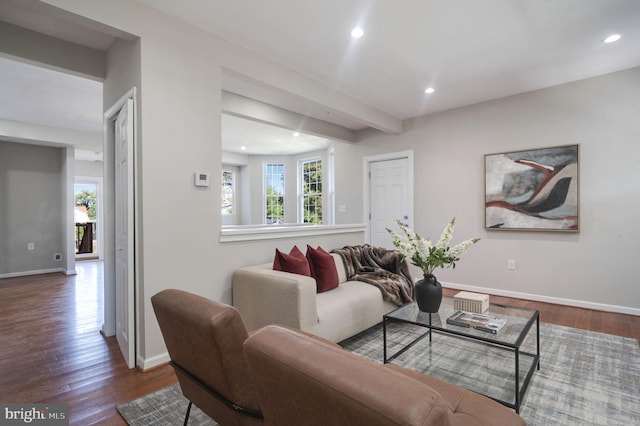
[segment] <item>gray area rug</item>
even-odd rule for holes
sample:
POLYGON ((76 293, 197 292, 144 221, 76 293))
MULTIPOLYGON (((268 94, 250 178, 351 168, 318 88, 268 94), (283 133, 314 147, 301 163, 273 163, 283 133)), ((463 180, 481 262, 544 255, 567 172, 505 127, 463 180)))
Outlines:
MULTIPOLYGON (((640 351, 637 340, 542 323, 540 327, 541 351, 541 369, 535 371, 521 408, 521 415, 529 425, 640 425, 640 351)), ((434 334, 432 344, 426 337, 393 362, 504 400, 514 401, 514 362, 513 353, 460 339, 434 334)), ((173 425, 182 424, 188 402, 183 397, 177 384, 118 407, 118 410, 130 425, 173 425)), ((348 350, 380 363, 383 357, 382 338, 382 326, 378 325, 340 343, 348 350)), ((391 353, 425 330, 419 327, 391 324, 388 329, 389 349, 391 353)), ((216 425, 194 405, 189 425, 216 425)), ((535 339, 531 336, 524 342, 524 350, 535 352, 535 339)), ((527 366, 525 358, 521 371, 527 366)))
MULTIPOLYGON (((169 425, 183 425, 188 405, 188 400, 184 398, 178 384, 175 384, 125 404, 118 405, 117 409, 129 425, 156 425, 160 426, 169 425)), ((194 405, 192 405, 188 424, 193 426, 198 425, 218 425, 214 421, 194 405)))

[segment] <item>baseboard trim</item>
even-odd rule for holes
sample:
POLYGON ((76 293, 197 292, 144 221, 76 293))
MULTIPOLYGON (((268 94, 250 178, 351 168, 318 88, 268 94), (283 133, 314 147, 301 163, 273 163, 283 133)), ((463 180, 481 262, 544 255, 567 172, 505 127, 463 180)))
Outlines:
POLYGON ((636 308, 615 305, 611 305, 579 300, 552 297, 519 292, 481 287, 467 285, 449 282, 442 282, 442 285, 449 288, 480 293, 484 293, 514 298, 550 303, 569 306, 631 315, 640 316, 640 309, 636 308))
POLYGON ((141 357, 143 356, 138 356, 137 362, 137 366, 144 371, 166 364, 170 361, 170 357, 167 351, 163 353, 147 358, 141 357))
POLYGON ((66 271, 62 268, 51 268, 53 269, 48 269, 28 271, 16 272, 12 273, 0 274, 0 278, 8 278, 24 276, 45 274, 57 272, 61 272, 66 274, 66 271))

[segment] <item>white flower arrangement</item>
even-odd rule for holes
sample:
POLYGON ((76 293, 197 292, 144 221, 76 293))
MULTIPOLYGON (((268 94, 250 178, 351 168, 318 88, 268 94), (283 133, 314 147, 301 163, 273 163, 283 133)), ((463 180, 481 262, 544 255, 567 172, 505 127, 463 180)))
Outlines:
POLYGON ((460 255, 478 241, 481 238, 475 238, 464 241, 452 247, 448 247, 452 238, 455 224, 455 218, 453 218, 444 229, 437 243, 434 246, 429 238, 423 238, 409 228, 407 224, 398 219, 396 222, 405 235, 403 237, 388 228, 387 229, 391 236, 394 246, 406 256, 416 266, 422 269, 424 275, 433 275, 434 270, 438 267, 444 268, 447 267, 455 268, 455 262, 460 261, 460 255))

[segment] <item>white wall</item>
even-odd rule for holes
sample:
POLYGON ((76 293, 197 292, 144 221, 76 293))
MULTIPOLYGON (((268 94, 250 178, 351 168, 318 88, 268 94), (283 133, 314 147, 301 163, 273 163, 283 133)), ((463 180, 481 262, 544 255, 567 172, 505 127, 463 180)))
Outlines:
MULTIPOLYGON (((394 151, 401 151, 405 149, 396 149, 395 145, 382 144, 379 146, 369 145, 362 142, 356 144, 334 143, 334 169, 335 191, 335 224, 366 223, 365 210, 368 214, 368 207, 363 206, 363 157, 394 151), (346 209, 345 213, 338 211, 337 207, 343 205, 346 209)), ((388 137, 395 140, 393 136, 388 137)))
POLYGON ((465 254, 455 270, 438 270, 439 280, 462 286, 474 286, 478 289, 559 301, 575 301, 582 305, 640 313, 640 293, 637 289, 637 257, 640 252, 640 226, 636 220, 640 207, 640 67, 599 77, 406 121, 404 134, 395 137, 383 134, 367 135, 359 144, 364 149, 398 151, 412 148, 415 153, 415 227, 419 233, 437 239, 450 218, 456 216, 454 242, 479 235, 483 239, 465 254), (580 233, 489 231, 484 230, 484 155, 499 152, 580 143, 580 233), (507 270, 507 259, 516 260, 516 271, 507 270))
MULTIPOLYGON (((103 149, 103 221, 102 241, 104 264, 104 322, 102 331, 105 335, 110 336, 116 334, 115 301, 115 258, 113 254, 115 250, 115 172, 113 166, 115 162, 115 148, 112 142, 114 131, 112 123, 108 123, 105 127, 110 136, 105 138, 103 149)), ((107 63, 106 78, 103 84, 103 110, 108 112, 118 101, 135 87, 138 92, 135 117, 136 123, 136 152, 140 151, 141 139, 141 121, 140 116, 141 68, 140 39, 128 41, 117 39, 112 45, 107 53, 107 63)), ((144 339, 144 322, 137 320, 136 329, 139 346, 144 339)), ((140 159, 137 157, 134 171, 136 180, 140 181, 140 159)), ((138 297, 136 301, 137 312, 143 313, 144 297, 138 297)), ((137 290, 136 295, 144 291, 144 286, 140 285, 137 290)), ((139 264, 138 273, 143 276, 143 265, 139 264)), ((136 210, 141 214, 143 210, 137 206, 136 210)), ((141 253, 144 249, 143 245, 139 244, 141 253)))
POLYGON ((62 235, 62 249, 59 253, 62 255, 61 260, 57 262, 62 264, 62 267, 65 274, 70 275, 76 274, 75 267, 75 257, 76 253, 75 238, 75 196, 74 192, 75 170, 75 162, 74 158, 75 150, 73 147, 65 147, 60 149, 60 161, 62 166, 60 183, 61 189, 60 201, 61 219, 59 226, 60 231, 62 235))
POLYGON ((75 160, 75 175, 78 176, 87 177, 102 178, 104 170, 103 171, 104 165, 102 161, 93 161, 75 160))

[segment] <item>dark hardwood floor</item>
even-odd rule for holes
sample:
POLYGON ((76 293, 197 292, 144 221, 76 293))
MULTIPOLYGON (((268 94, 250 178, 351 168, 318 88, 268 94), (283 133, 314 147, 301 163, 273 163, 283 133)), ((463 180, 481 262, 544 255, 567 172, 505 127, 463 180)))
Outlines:
MULTIPOLYGON (((104 424, 121 425, 126 424, 115 408, 117 404, 129 401, 175 383, 176 378, 171 368, 165 365, 145 372, 127 369, 114 337, 105 338, 99 332, 103 319, 102 296, 102 263, 94 260, 77 263, 78 276, 66 276, 58 273, 24 277, 0 279, 0 403, 65 403, 70 405, 70 425, 104 424)), ((540 321, 640 339, 640 317, 602 312, 537 302, 492 296, 491 302, 537 309, 542 313, 540 321)), ((457 290, 445 289, 445 294, 456 294, 457 290)))
POLYGON ((0 403, 65 403, 70 405, 70 425, 90 425, 94 424, 121 425, 126 424, 117 411, 116 405, 163 388, 177 381, 172 368, 166 365, 143 373, 136 369, 128 370, 122 357, 115 337, 104 338, 99 332, 103 322, 102 262, 93 261, 77 262, 78 276, 66 276, 59 273, 0 279, 0 403))

